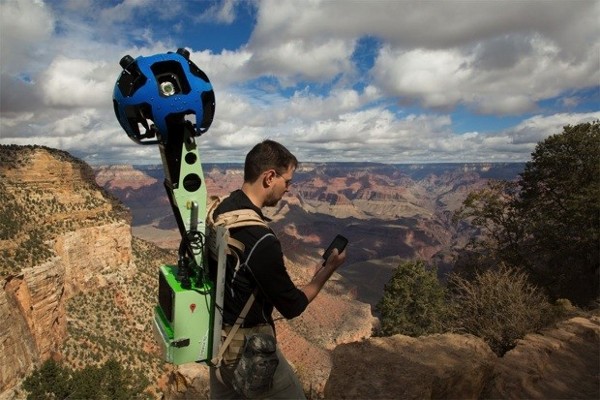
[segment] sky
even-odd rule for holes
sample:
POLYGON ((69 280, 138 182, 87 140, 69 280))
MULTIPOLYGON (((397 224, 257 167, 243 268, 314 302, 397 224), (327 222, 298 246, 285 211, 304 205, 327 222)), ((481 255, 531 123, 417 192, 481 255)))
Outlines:
POLYGON ((91 164, 160 164, 159 147, 137 144, 130 140, 116 119, 112 103, 114 86, 122 70, 118 61, 125 55, 145 57, 186 48, 192 61, 208 75, 216 97, 216 113, 210 129, 196 140, 202 162, 242 162, 251 146, 267 138, 281 142, 303 162, 345 162, 349 161, 395 163, 476 162, 527 162, 537 143, 562 131, 562 127, 600 119, 600 0, 473 0, 469 1, 339 0, 202 0, 0 0, 0 144, 41 145, 65 150, 91 164))

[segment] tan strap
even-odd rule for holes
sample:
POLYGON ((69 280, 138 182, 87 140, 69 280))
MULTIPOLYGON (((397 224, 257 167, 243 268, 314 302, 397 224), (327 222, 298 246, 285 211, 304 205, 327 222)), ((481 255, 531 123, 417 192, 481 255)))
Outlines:
MULTIPOLYGON (((213 217, 214 211, 226 196, 221 198, 217 197, 212 197, 208 206, 206 222, 209 229, 208 242, 212 256, 216 258, 216 248, 215 227, 220 226, 224 227, 228 230, 233 228, 237 228, 249 226, 263 226, 269 228, 265 221, 254 211, 249 209, 237 210, 232 211, 219 215, 216 220, 213 217)), ((258 287, 250 296, 244 307, 240 313, 234 325, 221 345, 218 354, 211 361, 212 365, 218 368, 221 364, 224 354, 244 320, 255 300, 258 289, 258 287)), ((239 250, 240 254, 244 254, 245 248, 243 243, 228 236, 227 242, 228 246, 225 252, 235 258, 235 265, 234 270, 236 274, 240 267, 240 256, 232 248, 239 250)), ((248 257, 249 259, 257 245, 265 238, 274 234, 270 233, 261 238, 255 244, 248 257)), ((212 339, 217 341, 217 338, 212 339)))
POLYGON ((211 196, 209 200, 209 204, 207 206, 206 221, 206 225, 209 227, 214 227, 214 223, 213 214, 216 209, 221 202, 223 200, 220 198, 215 196, 211 196))
MULTIPOLYGON (((240 327, 249 311, 253 303, 258 292, 258 286, 250 296, 244 307, 241 311, 235 323, 220 348, 217 356, 211 360, 212 364, 216 367, 220 367, 224 353, 231 342, 234 336, 240 327)), ((268 233, 259 239, 254 245, 245 261, 246 266, 254 251, 262 241, 268 237, 275 236, 274 234, 268 233)), ((234 274, 236 274, 239 269, 239 260, 236 253, 236 268, 234 274)))
POLYGON ((266 227, 268 226, 263 219, 254 211, 249 209, 244 209, 242 210, 236 210, 224 213, 219 215, 213 223, 217 226, 224 226, 228 228, 228 229, 249 226, 253 226, 260 225, 266 227))
POLYGON ((258 289, 255 289, 249 298, 241 312, 232 328, 228 334, 223 344, 222 344, 216 357, 211 360, 211 362, 215 367, 219 368, 221 364, 223 356, 229 345, 233 339, 236 333, 242 324, 252 305, 255 299, 256 295, 258 289))
MULTIPOLYGON (((245 250, 245 246, 242 242, 237 240, 230 237, 228 239, 228 245, 233 247, 239 250, 241 255, 242 254, 243 254, 245 250)), ((230 253, 232 252, 230 249, 230 253)))

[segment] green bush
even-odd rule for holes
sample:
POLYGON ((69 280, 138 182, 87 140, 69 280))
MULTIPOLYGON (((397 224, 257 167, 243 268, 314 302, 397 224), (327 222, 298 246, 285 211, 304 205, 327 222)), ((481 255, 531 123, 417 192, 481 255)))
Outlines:
POLYGON ((53 360, 49 359, 38 369, 33 372, 30 376, 25 379, 22 386, 29 394, 27 400, 48 399, 54 398, 59 399, 66 399, 73 390, 72 380, 70 376, 71 371, 62 367, 53 360))
POLYGON ((495 353, 501 356, 516 345, 516 341, 528 333, 537 331, 550 323, 550 317, 556 314, 542 292, 537 288, 529 283, 527 275, 522 272, 502 266, 498 269, 486 271, 482 273, 478 272, 473 280, 468 280, 456 274, 451 275, 448 282, 450 294, 449 317, 451 330, 463 333, 469 333, 484 339, 495 353))
POLYGON ((440 332, 443 328, 446 309, 443 286, 439 282, 435 270, 427 269, 423 261, 410 261, 402 263, 398 266, 389 282, 385 285, 383 297, 376 306, 380 314, 381 326, 376 334, 380 336, 388 336, 396 334, 402 334, 410 336, 417 336, 440 332))
POLYGON ((23 381, 23 387, 28 393, 27 399, 89 399, 116 400, 145 399, 150 397, 143 390, 149 383, 148 379, 143 376, 125 368, 114 359, 110 359, 100 366, 88 366, 79 370, 73 370, 50 359, 23 381))

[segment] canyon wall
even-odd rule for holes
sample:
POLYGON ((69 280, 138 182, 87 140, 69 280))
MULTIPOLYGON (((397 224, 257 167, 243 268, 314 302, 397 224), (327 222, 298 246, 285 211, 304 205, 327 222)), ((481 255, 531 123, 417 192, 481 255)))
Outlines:
POLYGON ((1 265, 0 318, 3 322, 0 326, 0 393, 12 387, 37 365, 55 354, 66 336, 67 317, 65 310, 65 300, 78 293, 100 289, 110 284, 123 274, 132 273, 131 254, 131 230, 127 213, 118 203, 95 184, 93 171, 86 165, 63 152, 39 147, 21 147, 1 146, 0 151, 0 193, 4 201, 0 208, 3 217, 17 214, 18 221, 6 221, 0 237, 1 265))

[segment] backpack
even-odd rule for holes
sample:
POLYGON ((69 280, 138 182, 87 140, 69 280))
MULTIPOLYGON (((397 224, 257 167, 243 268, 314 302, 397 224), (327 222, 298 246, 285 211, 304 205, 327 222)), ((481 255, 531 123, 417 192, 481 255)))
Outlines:
POLYGON ((227 262, 227 256, 231 256, 235 259, 234 274, 242 268, 250 258, 254 250, 261 241, 267 237, 275 235, 268 233, 259 239, 249 253, 247 259, 241 262, 239 254, 245 254, 245 245, 229 236, 229 229, 250 226, 262 226, 269 228, 264 221, 255 211, 248 209, 235 210, 221 214, 214 220, 213 214, 217 207, 226 197, 210 197, 206 220, 207 235, 206 243, 210 257, 217 262, 217 272, 215 280, 216 289, 212 312, 214 316, 213 335, 213 355, 215 355, 211 361, 212 365, 218 368, 221 364, 223 355, 250 309, 256 297, 257 289, 251 294, 232 328, 221 346, 218 339, 221 335, 222 323, 222 314, 216 310, 223 310, 225 282, 225 270, 227 262))
POLYGON ((206 225, 208 234, 207 241, 210 256, 214 259, 219 260, 218 240, 224 238, 227 246, 224 250, 226 254, 234 257, 236 261, 236 272, 239 268, 240 264, 239 254, 244 254, 245 248, 244 244, 234 239, 229 236, 229 229, 251 226, 262 226, 268 229, 268 226, 260 216, 254 211, 250 209, 244 209, 236 210, 224 213, 218 216, 216 220, 213 218, 213 214, 216 209, 226 197, 211 197, 207 210, 206 225), (234 250, 237 249, 239 253, 234 250))

